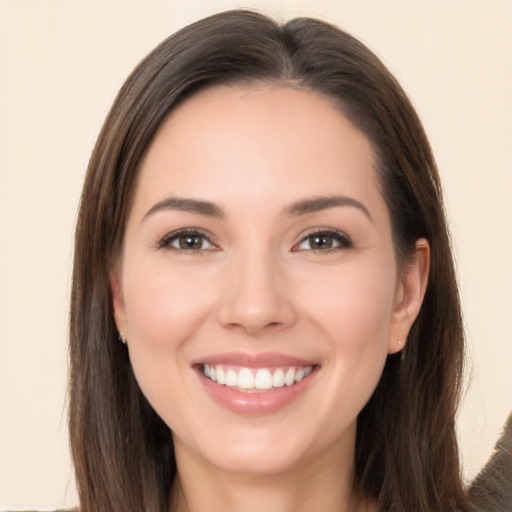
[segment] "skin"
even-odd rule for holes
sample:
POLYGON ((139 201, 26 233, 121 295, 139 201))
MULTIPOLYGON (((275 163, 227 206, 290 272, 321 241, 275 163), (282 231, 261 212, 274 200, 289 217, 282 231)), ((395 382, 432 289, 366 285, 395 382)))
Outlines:
POLYGON ((171 509, 281 512, 303 510, 328 511, 367 510, 351 492, 357 417, 378 383, 387 355, 401 350, 420 307, 427 282, 429 250, 426 240, 418 240, 414 256, 404 269, 397 269, 388 211, 380 193, 370 143, 325 97, 288 87, 248 86, 209 88, 178 106, 159 130, 145 158, 127 222, 123 253, 111 278, 116 324, 128 341, 131 363, 142 391, 173 432, 178 470, 171 509), (272 414, 244 415, 223 408, 210 398, 193 363, 206 357, 233 351, 259 355, 269 351, 313 361, 316 365, 304 391, 295 400, 272 414), (209 201, 222 211, 223 218, 171 208, 153 208, 168 197, 209 201), (349 197, 352 203, 294 215, 287 210, 298 201, 331 196, 349 197), (190 228, 200 229, 199 250, 184 250, 169 233, 190 228), (321 230, 327 245, 318 247, 310 233, 321 230), (341 239, 327 232, 341 231, 341 239))

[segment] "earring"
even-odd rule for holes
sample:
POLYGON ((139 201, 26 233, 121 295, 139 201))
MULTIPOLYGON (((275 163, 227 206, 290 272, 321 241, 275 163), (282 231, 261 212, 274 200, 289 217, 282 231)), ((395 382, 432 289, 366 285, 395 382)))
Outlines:
POLYGON ((407 340, 397 340, 397 344, 399 348, 400 356, 400 360, 403 361, 404 361, 406 353, 405 355, 405 351, 406 352, 405 348, 405 344, 407 340))
POLYGON ((120 341, 126 346, 127 345, 127 341, 124 336, 120 331, 118 336, 119 340, 120 341))

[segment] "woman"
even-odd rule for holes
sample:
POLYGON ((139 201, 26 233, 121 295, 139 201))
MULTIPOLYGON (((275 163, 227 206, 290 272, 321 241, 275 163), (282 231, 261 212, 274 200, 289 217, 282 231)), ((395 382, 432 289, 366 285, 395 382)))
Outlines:
POLYGON ((325 23, 301 18, 281 25, 258 14, 236 10, 201 20, 164 41, 137 67, 122 88, 100 133, 85 181, 77 228, 71 316, 70 432, 82 512, 97 510, 316 510, 445 511, 470 509, 461 483, 454 424, 463 364, 463 337, 459 302, 436 165, 420 122, 402 89, 379 60, 355 38, 325 23))

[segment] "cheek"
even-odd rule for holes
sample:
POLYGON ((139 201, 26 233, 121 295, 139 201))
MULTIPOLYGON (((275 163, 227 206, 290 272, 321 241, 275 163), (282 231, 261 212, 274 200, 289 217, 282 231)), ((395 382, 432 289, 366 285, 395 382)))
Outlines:
POLYGON ((135 263, 124 268, 123 277, 123 290, 128 327, 127 332, 130 359, 136 378, 143 393, 155 409, 165 419, 175 417, 174 407, 180 404, 180 391, 189 368, 184 357, 192 339, 211 311, 212 295, 206 287, 199 289, 199 282, 205 279, 200 273, 180 272, 171 272, 161 264, 149 265, 140 263, 134 258, 135 263))
POLYGON ((329 280, 325 280, 322 287, 317 287, 314 295, 310 294, 310 312, 312 320, 323 332, 324 336, 329 342, 328 353, 325 363, 333 380, 333 385, 326 388, 326 403, 338 403, 340 407, 338 411, 340 421, 357 415, 370 397, 379 380, 386 361, 394 298, 395 280, 392 272, 381 272, 377 266, 375 272, 367 271, 373 267, 365 267, 365 271, 358 272, 356 266, 349 272, 332 273, 329 280))
POLYGON ((387 342, 392 315, 395 296, 396 279, 394 270, 384 269, 379 265, 355 265, 349 265, 337 272, 333 271, 323 277, 321 282, 317 282, 316 286, 304 291, 304 303, 309 305, 309 310, 313 318, 330 333, 330 337, 335 347, 353 350, 358 353, 387 342))
POLYGON ((131 268, 127 268, 124 277, 124 293, 128 323, 128 330, 133 342, 142 343, 156 350, 162 350, 175 349, 184 340, 190 337, 199 323, 209 312, 209 308, 212 302, 212 295, 205 283, 205 277, 199 272, 189 272, 185 269, 171 272, 164 264, 158 263, 153 265, 135 265, 131 268))

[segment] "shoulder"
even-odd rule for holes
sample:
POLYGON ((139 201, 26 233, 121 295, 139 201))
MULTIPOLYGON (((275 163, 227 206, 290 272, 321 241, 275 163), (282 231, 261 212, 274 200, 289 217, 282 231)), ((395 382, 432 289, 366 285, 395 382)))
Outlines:
POLYGON ((473 504, 476 506, 476 510, 480 512, 501 512, 512 509, 512 413, 508 418, 502 435, 496 444, 493 454, 487 463, 471 484, 469 490, 469 495, 473 504))

